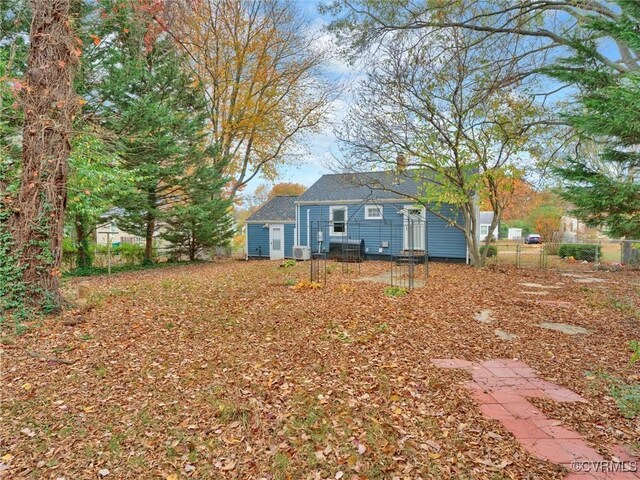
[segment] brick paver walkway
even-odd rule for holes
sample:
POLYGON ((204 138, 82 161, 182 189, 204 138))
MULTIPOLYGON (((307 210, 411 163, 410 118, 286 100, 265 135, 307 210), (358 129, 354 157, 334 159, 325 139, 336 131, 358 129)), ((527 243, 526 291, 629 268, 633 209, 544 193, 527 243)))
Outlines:
POLYGON ((432 359, 436 367, 445 368, 465 369, 472 374, 472 380, 467 383, 479 405, 480 411, 486 416, 500 421, 506 429, 514 435, 527 451, 538 458, 565 466, 571 473, 564 479, 616 479, 640 479, 640 472, 602 471, 631 466, 637 461, 628 455, 623 448, 616 447, 616 456, 626 464, 614 463, 599 454, 587 444, 580 434, 563 426, 561 422, 546 417, 543 412, 528 401, 527 397, 547 397, 559 402, 587 402, 584 398, 567 389, 538 378, 534 371, 527 365, 521 361, 497 359, 476 363, 464 360, 450 359, 432 359), (604 463, 607 459, 611 464, 607 467, 604 463))

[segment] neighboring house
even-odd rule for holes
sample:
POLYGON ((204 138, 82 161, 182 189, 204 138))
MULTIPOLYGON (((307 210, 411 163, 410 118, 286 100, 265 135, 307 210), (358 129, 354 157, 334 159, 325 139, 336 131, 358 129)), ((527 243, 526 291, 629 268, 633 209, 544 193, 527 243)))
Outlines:
POLYGON ((295 240, 296 207, 295 202, 298 197, 292 196, 277 196, 265 204, 246 219, 246 253, 248 257, 261 257, 276 260, 292 257, 292 252, 295 240))
MULTIPOLYGON (((144 237, 138 236, 132 233, 124 231, 118 227, 118 219, 126 214, 123 208, 113 208, 100 216, 100 223, 96 228, 96 244, 101 245, 107 245, 109 240, 113 246, 124 244, 131 244, 144 245, 145 241, 144 237)), ((160 221, 154 235, 154 246, 160 250, 168 249, 169 243, 159 237, 164 227, 160 221)))
MULTIPOLYGON (((463 262, 468 259, 467 249, 463 232, 435 214, 416 204, 414 199, 424 194, 423 186, 416 183, 409 173, 398 174, 392 171, 380 172, 333 174, 324 175, 304 193, 295 200, 296 245, 310 247, 312 252, 330 252, 332 246, 347 242, 358 244, 364 243, 364 257, 386 257, 413 252, 428 253, 429 258, 463 262)), ((462 214, 451 207, 442 206, 439 213, 462 224, 462 214)))
POLYGON ((499 225, 496 226, 491 234, 489 233, 492 222, 494 218, 494 211, 487 211, 485 212, 479 212, 479 237, 480 241, 485 241, 488 235, 491 235, 494 240, 498 240, 499 229, 499 225))
POLYGON ((586 224, 575 217, 567 215, 563 215, 560 220, 562 237, 562 241, 572 243, 586 241, 594 241, 600 239, 608 239, 608 237, 603 233, 601 229, 588 227, 587 228, 586 224))
POLYGON ((100 216, 101 222, 96 228, 96 243, 99 245, 107 245, 109 240, 113 245, 126 244, 144 244, 144 238, 124 231, 119 228, 117 224, 117 219, 125 214, 124 210, 120 208, 113 208, 100 216))

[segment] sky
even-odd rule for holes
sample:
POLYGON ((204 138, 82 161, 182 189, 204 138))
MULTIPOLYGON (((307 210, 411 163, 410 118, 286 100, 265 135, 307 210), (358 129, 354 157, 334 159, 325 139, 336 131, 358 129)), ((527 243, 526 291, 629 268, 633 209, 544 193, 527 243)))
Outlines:
MULTIPOLYGON (((333 58, 326 66, 322 73, 330 81, 342 87, 340 95, 332 103, 326 123, 319 132, 309 134, 305 141, 304 152, 299 162, 293 165, 286 165, 279 169, 280 175, 276 182, 294 182, 309 186, 319 179, 321 175, 332 172, 330 166, 333 156, 340 154, 336 138, 333 131, 335 124, 339 123, 346 116, 349 102, 349 90, 353 85, 358 75, 358 70, 339 58, 333 58)), ((302 14, 310 19, 310 30, 319 32, 321 42, 332 47, 332 36, 323 30, 332 18, 318 14, 318 0, 297 0, 298 7, 302 14)), ((260 184, 269 183, 259 176, 248 184, 243 196, 248 197, 252 196, 255 190, 260 184)))

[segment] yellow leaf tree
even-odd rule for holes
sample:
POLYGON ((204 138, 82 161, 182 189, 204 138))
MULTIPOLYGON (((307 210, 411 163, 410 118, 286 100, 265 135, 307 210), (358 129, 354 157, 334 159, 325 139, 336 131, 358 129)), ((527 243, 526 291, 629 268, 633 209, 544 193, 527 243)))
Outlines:
POLYGON ((267 180, 276 179, 278 166, 300 155, 300 145, 305 136, 319 127, 329 107, 331 95, 328 85, 317 74, 327 56, 308 35, 308 23, 300 16, 292 2, 275 0, 245 0, 183 1, 173 3, 166 18, 168 31, 185 51, 189 67, 194 69, 198 80, 205 88, 208 98, 211 140, 217 145, 221 161, 228 162, 226 173, 232 178, 228 193, 233 196, 260 173, 267 180))

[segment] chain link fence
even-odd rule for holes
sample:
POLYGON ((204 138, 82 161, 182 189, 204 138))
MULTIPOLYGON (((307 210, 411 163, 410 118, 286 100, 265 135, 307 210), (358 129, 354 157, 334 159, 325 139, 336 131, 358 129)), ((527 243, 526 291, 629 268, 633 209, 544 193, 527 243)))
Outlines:
POLYGON ((500 241, 492 244, 489 249, 487 259, 487 264, 513 265, 517 267, 534 267, 546 269, 577 270, 596 270, 602 268, 636 268, 640 267, 640 240, 625 240, 623 241, 607 241, 572 243, 546 243, 529 245, 522 243, 500 241))

